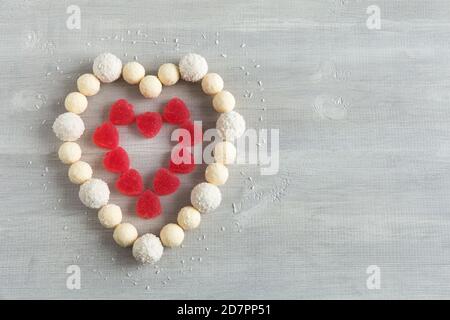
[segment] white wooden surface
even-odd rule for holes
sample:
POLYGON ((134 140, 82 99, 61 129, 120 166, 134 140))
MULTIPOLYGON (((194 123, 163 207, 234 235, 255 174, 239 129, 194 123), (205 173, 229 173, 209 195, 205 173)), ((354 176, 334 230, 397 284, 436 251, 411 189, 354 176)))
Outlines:
MULTIPOLYGON (((377 1, 382 17, 381 31, 366 28, 368 1, 331 0, 275 1, 76 1, 9 1, 0 2, 0 104, 0 298, 196 298, 448 298, 450 294, 450 106, 449 17, 449 1, 377 1), (62 100, 75 86, 76 76, 90 70, 92 58, 102 51, 111 51, 126 61, 136 58, 153 74, 162 62, 176 62, 182 54, 194 51, 207 57, 211 69, 224 76, 227 88, 236 94, 239 110, 246 118, 249 128, 280 128, 280 171, 275 176, 260 176, 258 166, 233 167, 229 184, 223 188, 224 202, 216 213, 205 216, 200 229, 188 234, 183 249, 167 250, 158 267, 137 267, 128 249, 119 249, 112 241, 111 232, 100 227, 94 210, 86 210, 78 200, 76 187, 66 179, 67 169, 55 155, 59 144, 51 131, 52 120, 63 111, 62 100), (81 30, 66 29, 66 8, 73 3, 81 8, 81 30), (77 264, 81 271, 81 290, 66 289, 66 267, 77 264), (372 264, 380 267, 381 290, 366 289, 366 268, 372 264), (239 209, 233 213, 232 203, 239 209)), ((100 151, 92 146, 89 137, 96 125, 106 117, 109 104, 121 96, 132 100, 139 110, 160 110, 165 101, 176 94, 186 100, 195 118, 203 120, 211 128, 216 118, 208 98, 202 95, 198 86, 182 84, 166 90, 158 101, 143 100, 135 88, 119 83, 106 86, 91 100, 89 109, 84 116, 88 130, 82 141, 85 159, 93 163, 96 174, 112 182, 114 177, 102 171, 100 151)), ((132 156, 133 165, 148 174, 166 161, 170 146, 167 136, 172 129, 166 127, 160 137, 146 142, 132 131, 122 130, 124 144, 132 156)), ((124 206, 127 220, 137 223, 141 232, 157 232, 164 223, 175 220, 177 209, 188 202, 190 186, 202 179, 202 167, 192 176, 184 177, 181 192, 164 200, 165 214, 150 223, 133 217, 133 202, 113 193, 112 200, 124 206)))

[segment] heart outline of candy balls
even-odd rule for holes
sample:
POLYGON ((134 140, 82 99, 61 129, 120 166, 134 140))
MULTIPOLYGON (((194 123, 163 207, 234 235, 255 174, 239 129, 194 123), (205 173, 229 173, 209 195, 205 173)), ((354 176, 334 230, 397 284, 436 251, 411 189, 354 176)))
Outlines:
POLYGON ((173 194, 179 187, 180 181, 176 174, 185 174, 190 173, 196 168, 191 154, 187 155, 191 162, 176 164, 171 159, 167 168, 161 166, 154 174, 152 188, 145 189, 142 177, 138 170, 131 168, 128 153, 119 144, 120 136, 116 126, 129 126, 136 123, 138 130, 144 138, 151 139, 158 135, 164 123, 176 125, 180 128, 188 130, 190 136, 183 136, 179 142, 186 147, 191 147, 202 141, 202 132, 198 133, 191 119, 189 110, 183 101, 176 96, 168 101, 161 114, 157 112, 147 112, 135 115, 133 105, 124 99, 120 99, 113 103, 110 109, 108 121, 104 122, 95 129, 92 142, 100 148, 109 150, 104 154, 103 165, 106 171, 119 174, 115 184, 116 188, 121 194, 132 197, 138 197, 136 204, 136 213, 140 218, 149 219, 159 216, 162 212, 162 206, 158 197, 173 194), (139 120, 146 116, 150 116, 157 120, 150 124, 154 127, 149 133, 139 120), (185 129, 191 127, 191 130, 185 129))
POLYGON ((161 259, 165 247, 171 248, 180 246, 185 238, 184 231, 197 228, 201 220, 201 214, 213 211, 221 204, 222 196, 218 186, 224 184, 228 178, 228 170, 225 166, 234 163, 236 156, 236 149, 230 141, 240 137, 245 132, 245 122, 242 116, 233 110, 235 106, 234 95, 223 89, 224 83, 220 75, 208 72, 208 65, 204 57, 194 53, 189 53, 181 58, 178 66, 172 63, 165 63, 159 67, 157 76, 145 74, 145 68, 136 61, 129 62, 122 68, 122 61, 111 53, 102 53, 94 59, 93 72, 81 75, 77 80, 78 92, 72 92, 67 95, 64 103, 67 112, 59 115, 54 122, 52 128, 56 136, 64 142, 58 150, 58 156, 63 163, 70 164, 68 175, 71 182, 80 184, 79 197, 82 203, 89 208, 98 209, 98 219, 105 228, 114 228, 113 238, 120 247, 132 247, 132 254, 137 261, 143 263, 155 263, 161 259), (191 190, 191 205, 181 208, 177 217, 177 223, 169 223, 162 228, 159 237, 149 232, 139 237, 136 229, 132 224, 122 222, 122 213, 120 207, 114 204, 109 204, 109 187, 103 180, 93 177, 93 171, 89 164, 80 160, 82 153, 80 146, 74 142, 80 138, 84 132, 84 123, 79 115, 84 112, 88 105, 87 97, 97 94, 100 89, 100 83, 110 83, 122 77, 128 84, 139 84, 139 90, 144 97, 152 99, 159 96, 163 85, 168 86, 176 84, 180 78, 188 82, 200 82, 204 93, 213 97, 212 102, 214 109, 221 114, 216 123, 216 128, 223 140, 217 143, 214 149, 214 163, 209 164, 205 172, 205 181, 198 184, 191 190))

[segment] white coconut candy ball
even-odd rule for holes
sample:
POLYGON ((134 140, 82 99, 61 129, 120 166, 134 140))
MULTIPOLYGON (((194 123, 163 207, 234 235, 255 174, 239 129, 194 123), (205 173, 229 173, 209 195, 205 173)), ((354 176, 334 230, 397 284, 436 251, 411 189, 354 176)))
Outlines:
POLYGON ((216 94, 213 99, 212 103, 215 110, 220 113, 229 112, 230 112, 234 109, 235 105, 235 99, 233 95, 228 91, 224 90, 216 94))
POLYGON ((236 147, 230 142, 228 141, 222 141, 218 143, 217 143, 214 148, 214 158, 217 163, 220 163, 226 165, 232 164, 235 162, 237 153, 236 147))
POLYGON ((80 76, 77 80, 77 87, 80 93, 81 93, 86 96, 92 96, 98 93, 100 89, 100 83, 99 79, 92 74, 87 73, 80 76))
POLYGON ((245 121, 243 117, 238 113, 234 111, 224 113, 220 115, 216 123, 216 128, 218 131, 220 136, 226 140, 232 141, 242 136, 245 131, 245 121))
POLYGON ((119 246, 124 247, 128 247, 132 245, 134 243, 138 236, 138 234, 137 230, 132 224, 128 223, 121 223, 115 227, 113 234, 113 238, 114 240, 119 246))
POLYGON ((75 184, 81 184, 92 178, 93 171, 91 167, 87 162, 81 161, 77 161, 71 165, 68 171, 68 176, 70 181, 75 184))
POLYGON ((53 124, 52 128, 55 134, 60 140, 65 141, 75 141, 80 138, 83 133, 85 129, 84 123, 80 116, 74 113, 70 112, 66 112, 58 116, 55 120, 53 124))
POLYGON ((222 91, 222 90, 224 86, 224 82, 220 75, 216 73, 207 73, 202 80, 201 85, 203 90, 205 94, 210 95, 214 95, 222 91))
POLYGON ((145 74, 145 68, 139 63, 135 61, 133 61, 125 64, 122 71, 122 76, 124 80, 128 83, 133 85, 138 83, 144 78, 145 74))
POLYGON ((147 233, 138 238, 133 244, 132 253, 134 257, 138 262, 143 263, 155 263, 159 261, 162 255, 164 250, 160 240, 157 236, 153 235, 154 234, 147 233))
POLYGON ((82 152, 81 148, 77 143, 73 142, 65 142, 59 147, 58 152, 58 156, 61 161, 65 164, 71 164, 76 162, 81 159, 82 152))
POLYGON ((175 84, 179 81, 180 75, 178 67, 175 64, 171 63, 165 63, 159 67, 158 73, 158 77, 162 84, 166 86, 170 86, 175 84))
POLYGON ((98 218, 102 226, 106 228, 113 228, 120 224, 122 220, 122 212, 120 207, 114 204, 107 204, 100 209, 98 213, 98 218))
POLYGON ((107 183, 100 179, 94 179, 89 180, 85 182, 80 186, 79 193, 79 197, 82 203, 89 208, 98 209, 107 204, 109 200, 110 191, 107 183))
POLYGON ((228 179, 229 175, 229 173, 228 168, 221 163, 213 163, 208 165, 205 171, 205 177, 206 181, 213 184, 218 186, 221 185, 225 184, 228 179))
POLYGON ((221 193, 218 187, 210 183, 203 182, 195 186, 191 192, 191 202, 194 208, 196 208, 199 212, 203 213, 207 213, 212 211, 216 209, 220 205, 221 201, 221 193))
POLYGON ((194 229, 198 227, 201 221, 201 215, 199 211, 194 208, 190 206, 187 206, 182 208, 179 212, 177 217, 177 221, 178 225, 182 227, 185 230, 189 230, 194 229))
POLYGON ((207 73, 208 69, 208 65, 204 57, 194 53, 189 53, 181 58, 179 64, 179 68, 180 74, 182 79, 189 82, 196 82, 202 79, 207 73))
POLYGON ((161 243, 162 242, 164 246, 174 248, 172 247, 177 247, 181 245, 184 239, 184 232, 182 228, 176 224, 172 223, 169 223, 162 228, 160 232, 161 243))
POLYGON ((76 114, 80 114, 84 112, 86 109, 88 105, 88 101, 86 97, 82 94, 78 92, 70 92, 66 97, 64 103, 65 107, 67 111, 72 112, 76 114))
POLYGON ((114 55, 110 53, 102 53, 95 58, 93 64, 93 73, 101 82, 105 83, 109 83, 113 82, 119 78, 121 74, 122 70, 122 63, 120 59, 114 55))
POLYGON ((140 81, 139 86, 140 91, 143 96, 147 98, 155 98, 159 96, 162 90, 162 85, 158 78, 157 77, 152 75, 147 75, 149 76, 146 76, 140 81))

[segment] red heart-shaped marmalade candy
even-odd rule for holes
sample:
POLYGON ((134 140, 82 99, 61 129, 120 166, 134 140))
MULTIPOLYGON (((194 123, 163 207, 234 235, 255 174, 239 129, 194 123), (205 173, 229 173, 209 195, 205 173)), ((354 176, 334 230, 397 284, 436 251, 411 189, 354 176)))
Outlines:
POLYGON ((135 118, 134 109, 133 105, 128 102, 127 100, 123 99, 119 99, 112 105, 110 110, 109 117, 110 121, 115 125, 126 125, 131 124, 134 120, 135 118))
POLYGON ((157 217, 161 212, 161 206, 160 202, 159 197, 150 190, 146 190, 138 199, 136 206, 136 212, 139 217, 147 219, 157 217))
POLYGON ((130 196, 136 196, 142 193, 143 189, 143 181, 141 176, 137 170, 133 169, 129 169, 121 174, 116 183, 116 189, 123 194, 130 196))
POLYGON ((187 146, 192 146, 194 145, 202 142, 203 138, 202 128, 190 120, 189 119, 180 124, 180 128, 187 130, 189 132, 190 140, 185 141, 184 136, 179 136, 179 141, 182 145, 187 146))
POLYGON ((141 114, 136 117, 136 121, 137 127, 140 133, 144 136, 148 138, 152 138, 158 134, 162 126, 162 119, 160 114, 156 112, 148 112, 141 114))
POLYGON ((117 147, 117 148, 113 150, 106 153, 104 157, 103 162, 105 169, 111 172, 117 173, 121 173, 128 170, 129 169, 130 161, 127 153, 123 148, 119 147, 117 147))
POLYGON ((117 147, 119 143, 119 136, 117 128, 110 122, 106 122, 101 125, 95 129, 93 136, 93 141, 98 147, 109 149, 113 149, 117 147))
POLYGON ((163 115, 162 116, 163 120, 171 124, 180 124, 189 119, 190 117, 190 113, 184 102, 180 99, 176 97, 170 100, 165 107, 163 111, 163 115))
POLYGON ((178 177, 167 169, 165 168, 160 168, 155 174, 153 181, 153 189, 155 193, 162 196, 164 195, 168 195, 176 191, 180 185, 180 181, 178 177))
MULTIPOLYGON (((177 152, 179 153, 173 152, 171 154, 171 158, 169 164, 169 170, 174 173, 185 174, 192 172, 195 168, 194 157, 190 152, 183 148, 182 148, 177 152), (184 155, 186 151, 186 156, 184 156, 184 155)), ((176 149, 173 150, 176 151, 176 149)))

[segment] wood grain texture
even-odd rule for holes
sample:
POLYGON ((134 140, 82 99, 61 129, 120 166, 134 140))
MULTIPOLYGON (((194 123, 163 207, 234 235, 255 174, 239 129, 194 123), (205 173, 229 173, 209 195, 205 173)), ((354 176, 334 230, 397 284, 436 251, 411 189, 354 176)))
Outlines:
MULTIPOLYGON (((0 298, 123 298, 128 299, 197 298, 322 298, 450 298, 450 127, 449 1, 376 1, 381 10, 381 30, 369 30, 366 25, 368 1, 333 0, 234 1, 76 1, 81 10, 81 30, 66 29, 66 9, 71 1, 1 1, 0 6, 0 96, 2 103, 0 109, 0 298), (74 89, 77 76, 90 70, 93 57, 106 50, 115 53, 124 61, 137 59, 153 74, 162 62, 176 62, 183 53, 198 52, 206 57, 212 70, 222 75, 228 89, 236 95, 238 110, 244 115, 250 128, 280 128, 280 173, 261 177, 258 165, 233 166, 229 183, 223 188, 224 202, 217 212, 204 217, 201 228, 188 234, 183 249, 167 250, 158 267, 137 267, 128 249, 120 249, 113 243, 111 232, 100 227, 94 210, 86 210, 77 198, 77 188, 67 180, 67 169, 55 155, 59 145, 50 128, 54 118, 63 111, 64 96, 74 89), (81 290, 66 289, 66 267, 74 263, 81 268, 81 290), (377 264, 381 272, 381 290, 366 289, 366 267, 377 264)), ((195 119, 203 119, 207 127, 213 127, 217 116, 197 85, 180 84, 164 90, 160 100, 148 102, 135 89, 120 82, 103 87, 99 95, 89 99, 89 109, 83 116, 88 131, 81 141, 85 159, 93 164, 96 175, 112 182, 114 177, 101 170, 100 153, 88 139, 96 125, 106 117, 109 104, 119 97, 129 97, 139 110, 160 110, 165 101, 176 94, 187 101, 195 119)), ((152 171, 168 160, 170 127, 155 139, 143 142, 132 129, 120 131, 135 167, 148 173, 144 176, 149 181, 152 171)), ((185 178, 178 196, 164 198, 165 214, 152 222, 140 221, 133 216, 133 201, 112 193, 112 200, 124 207, 126 219, 137 224, 140 232, 157 232, 164 223, 175 220, 177 209, 188 202, 190 185, 202 180, 202 167, 194 175, 185 178)))

